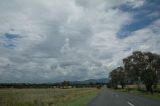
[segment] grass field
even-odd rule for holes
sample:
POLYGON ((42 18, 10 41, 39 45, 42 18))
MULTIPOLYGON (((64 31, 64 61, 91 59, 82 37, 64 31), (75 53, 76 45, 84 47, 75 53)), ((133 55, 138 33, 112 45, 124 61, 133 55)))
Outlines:
POLYGON ((99 91, 98 89, 94 88, 75 88, 71 89, 0 89, 0 106, 83 106, 87 105, 89 101, 95 97, 99 91))
MULTIPOLYGON (((129 85, 128 88, 120 89, 115 90, 117 91, 124 92, 135 95, 142 96, 146 98, 157 100, 160 100, 160 93, 156 92, 154 92, 154 94, 149 93, 142 90, 138 90, 138 89, 137 85, 129 85)), ((157 85, 157 90, 160 90, 160 85, 157 85)), ((143 86, 145 87, 144 84, 143 86)))
POLYGON ((160 98, 160 93, 155 92, 154 94, 149 93, 137 90, 138 89, 132 89, 128 90, 124 89, 119 89, 115 91, 125 92, 131 94, 140 96, 151 99, 158 100, 159 102, 160 98))

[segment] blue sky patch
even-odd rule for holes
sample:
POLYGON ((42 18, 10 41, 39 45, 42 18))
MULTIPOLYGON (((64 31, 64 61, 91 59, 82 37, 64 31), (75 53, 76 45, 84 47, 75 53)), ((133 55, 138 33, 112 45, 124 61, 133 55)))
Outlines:
POLYGON ((12 41, 12 39, 21 38, 18 34, 4 33, 6 34, 4 34, 7 39, 11 39, 12 41))
POLYGON ((5 33, 2 37, 1 35, 0 40, 2 40, 4 43, 1 45, 6 48, 13 49, 16 47, 16 43, 19 38, 23 38, 18 34, 8 33, 9 32, 5 33))
POLYGON ((3 44, 4 47, 12 49, 16 47, 16 45, 12 44, 3 44))
POLYGON ((137 8, 133 8, 132 6, 128 4, 124 4, 118 7, 115 8, 118 8, 123 11, 128 12, 129 12, 134 15, 133 16, 134 21, 131 23, 127 24, 121 28, 117 34, 117 37, 121 39, 122 39, 131 35, 129 34, 135 31, 146 27, 152 23, 156 20, 160 18, 160 11, 159 13, 160 7, 158 3, 160 3, 160 0, 150 1, 149 0, 142 6, 137 8), (157 13, 156 15, 152 15, 155 13, 157 13))

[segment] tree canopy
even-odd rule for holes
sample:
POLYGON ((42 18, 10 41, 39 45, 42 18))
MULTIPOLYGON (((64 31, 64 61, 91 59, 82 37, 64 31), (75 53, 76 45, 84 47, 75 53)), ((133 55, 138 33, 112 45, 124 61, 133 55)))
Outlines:
POLYGON ((117 68, 112 71, 111 71, 110 75, 111 81, 112 85, 114 85, 118 84, 118 83, 122 85, 122 89, 124 87, 126 80, 135 81, 133 82, 138 82, 140 80, 145 84, 147 91, 153 92, 153 84, 155 88, 156 87, 160 74, 160 55, 148 52, 135 51, 135 52, 131 53, 133 54, 123 59, 124 68, 120 67, 117 68))

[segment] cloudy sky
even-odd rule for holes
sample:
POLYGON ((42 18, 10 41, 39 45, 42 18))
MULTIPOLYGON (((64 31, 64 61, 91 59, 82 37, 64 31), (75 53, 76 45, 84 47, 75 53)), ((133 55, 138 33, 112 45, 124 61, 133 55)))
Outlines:
POLYGON ((102 78, 107 77, 109 72, 116 67, 122 65, 122 58, 126 57, 136 50, 145 51, 150 51, 156 53, 160 53, 160 0, 0 0, 0 83, 5 82, 25 82, 36 83, 53 82, 67 80, 83 80, 93 78, 102 78))

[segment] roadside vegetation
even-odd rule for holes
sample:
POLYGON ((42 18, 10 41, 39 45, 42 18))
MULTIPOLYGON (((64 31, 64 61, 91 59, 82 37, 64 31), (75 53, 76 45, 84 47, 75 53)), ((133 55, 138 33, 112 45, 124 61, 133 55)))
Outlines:
POLYGON ((160 55, 148 52, 146 52, 134 51, 133 54, 123 59, 123 66, 118 67, 111 71, 110 74, 110 80, 108 84, 108 87, 111 88, 118 89, 118 91, 128 92, 129 93, 143 96, 151 98, 160 100, 160 84, 159 86, 160 80, 160 55))
MULTIPOLYGON (((152 94, 146 91, 147 90, 138 89, 137 85, 131 85, 135 87, 127 87, 129 88, 126 87, 122 89, 120 85, 117 89, 114 89, 114 91, 122 92, 134 95, 140 96, 151 99, 160 101, 160 93, 159 92, 155 92, 152 94)), ((160 91, 160 84, 159 87, 156 89, 159 89, 160 91)))
POLYGON ((95 88, 79 88, 63 89, 55 88, 35 89, 19 89, 11 88, 8 88, 4 89, 0 89, 0 106, 86 106, 90 100, 94 98, 97 94, 99 91, 99 89, 95 88))

